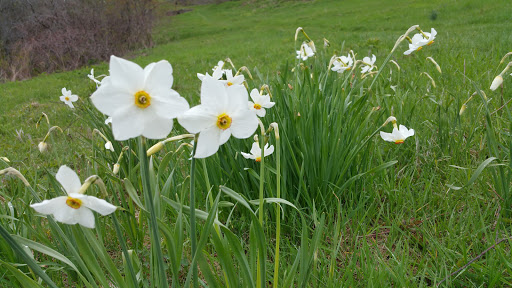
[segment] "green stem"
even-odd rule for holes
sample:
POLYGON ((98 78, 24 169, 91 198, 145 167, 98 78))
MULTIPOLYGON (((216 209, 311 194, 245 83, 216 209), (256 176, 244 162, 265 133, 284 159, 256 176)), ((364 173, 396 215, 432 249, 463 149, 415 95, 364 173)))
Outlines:
MULTIPOLYGON (((265 167, 264 162, 265 154, 264 156, 265 134, 265 130, 261 121, 259 121, 261 131, 261 135, 259 140, 260 144, 261 153, 260 172, 259 196, 259 222, 263 230, 264 202, 264 169, 265 167)), ((257 264, 257 287, 264 287, 265 283, 262 282, 262 273, 266 273, 263 271, 261 271, 260 264, 261 259, 260 258, 260 253, 258 253, 257 264)))
MULTIPOLYGON (((279 263, 280 234, 280 217, 281 219, 280 212, 281 212, 280 207, 278 203, 276 203, 276 242, 275 255, 274 276, 274 280, 273 287, 278 287, 279 263)), ((279 131, 278 128, 277 123, 273 123, 275 134, 276 142, 276 152, 277 162, 276 166, 277 176, 276 184, 277 194, 277 198, 281 198, 280 190, 281 178, 280 143, 279 131)))
MULTIPOLYGON (((163 288, 168 287, 165 272, 162 249, 161 250, 159 231, 153 202, 154 200, 153 195, 151 190, 148 159, 147 156, 145 139, 141 136, 139 139, 139 151, 141 175, 144 192, 144 196, 147 207, 150 213, 149 227, 151 231, 151 248, 153 257, 156 257, 157 266, 156 275, 154 275, 153 283, 158 287, 163 288)), ((150 264, 154 265, 152 260, 150 264)))
MULTIPOLYGON (((190 210, 191 242, 191 250, 192 260, 196 257, 196 234, 195 211, 195 157, 197 146, 197 140, 198 136, 196 136, 194 140, 192 162, 191 161, 190 184, 190 210)), ((198 288, 198 271, 197 264, 194 264, 192 268, 193 269, 192 273, 193 285, 194 288, 198 288)))

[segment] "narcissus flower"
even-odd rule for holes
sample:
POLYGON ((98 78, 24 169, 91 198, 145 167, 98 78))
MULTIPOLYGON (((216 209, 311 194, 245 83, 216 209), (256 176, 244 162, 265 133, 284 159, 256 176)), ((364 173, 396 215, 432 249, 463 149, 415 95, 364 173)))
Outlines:
POLYGON ((54 198, 50 200, 44 200, 43 202, 30 205, 33 209, 42 214, 49 215, 53 215, 57 221, 67 224, 79 224, 88 228, 95 228, 95 223, 94 216, 91 210, 95 211, 104 216, 112 213, 118 208, 102 199, 78 193, 82 186, 79 178, 75 172, 66 166, 61 166, 56 175, 57 181, 62 185, 68 196, 62 196, 54 198))
MULTIPOLYGON (((388 133, 381 131, 380 130, 380 135, 384 141, 393 142, 396 144, 402 144, 405 140, 407 138, 414 135, 414 130, 412 129, 407 129, 405 126, 401 125, 397 128, 396 120, 394 117, 390 117, 392 123, 394 127, 392 133, 388 133)), ((387 120, 385 124, 386 124, 390 121, 387 120)))
POLYGON ((201 89, 201 104, 192 108, 180 116, 178 116, 178 120, 181 125, 191 133, 199 133, 195 158, 202 158, 210 156, 217 152, 220 145, 225 144, 232 134, 236 138, 248 138, 253 134, 258 125, 258 119, 255 113, 250 112, 248 106, 248 93, 244 86, 240 85, 226 86, 224 83, 209 76, 203 78, 201 89))
POLYGON ((244 75, 241 74, 233 76, 233 74, 232 70, 228 69, 229 70, 225 70, 224 72, 226 76, 226 80, 223 80, 223 81, 227 86, 238 85, 243 85, 243 83, 245 80, 244 75))
POLYGON ((361 73, 363 74, 367 72, 371 72, 375 66, 374 65, 375 61, 376 63, 376 56, 374 55, 373 54, 371 60, 370 57, 364 57, 362 61, 364 65, 361 69, 361 73))
POLYGON ((73 102, 77 101, 78 100, 78 96, 76 95, 72 95, 72 94, 71 90, 67 90, 66 88, 62 88, 61 93, 62 91, 63 96, 60 96, 60 100, 62 101, 71 108, 74 108, 73 102))
POLYGON ((423 34, 419 33, 415 34, 411 40, 411 42, 409 45, 409 49, 403 53, 405 54, 403 55, 408 55, 415 51, 419 51, 420 50, 426 45, 430 45, 435 42, 434 41, 436 34, 437 36, 437 31, 433 28, 432 27, 431 32, 432 33, 424 32, 423 33, 423 34))
POLYGON ((174 118, 189 109, 189 105, 187 101, 171 88, 173 82, 172 67, 170 63, 164 60, 150 64, 143 69, 138 64, 111 55, 110 62, 110 75, 103 79, 99 88, 92 94, 91 99, 96 108, 105 114, 112 117, 112 127, 114 138, 118 140, 127 140, 141 135, 151 139, 160 139, 166 137, 172 129, 174 118))
MULTIPOLYGON (((249 159, 253 159, 257 162, 261 162, 261 149, 258 142, 254 142, 250 151, 250 153, 247 153, 241 152, 244 158, 249 159)), ((272 145, 269 146, 267 142, 264 147, 264 155, 265 157, 271 155, 274 151, 274 146, 272 145)))
POLYGON ((340 73, 351 69, 353 65, 353 60, 349 53, 347 56, 344 56, 336 57, 334 61, 333 62, 333 67, 330 69, 333 71, 340 73))
POLYGON ((313 57, 315 53, 312 47, 310 47, 305 41, 301 46, 299 51, 296 51, 297 55, 296 59, 301 59, 304 61, 308 59, 309 57, 313 57))
POLYGON ((250 94, 250 96, 253 101, 249 101, 249 109, 254 111, 258 117, 263 117, 267 114, 265 108, 269 108, 274 107, 275 103, 270 101, 270 96, 268 95, 260 95, 260 94, 257 89, 253 89, 250 94))

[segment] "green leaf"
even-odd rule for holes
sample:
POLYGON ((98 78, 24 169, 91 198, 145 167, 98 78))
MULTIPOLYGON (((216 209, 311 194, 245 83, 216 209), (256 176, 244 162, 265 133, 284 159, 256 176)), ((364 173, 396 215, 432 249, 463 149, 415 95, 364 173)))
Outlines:
POLYGON ((23 287, 44 287, 23 273, 18 269, 5 262, 0 259, 1 266, 2 266, 8 269, 20 283, 23 287))
POLYGON ((137 194, 136 190, 131 183, 129 179, 125 178, 123 181, 124 184, 127 191, 129 195, 132 200, 137 206, 145 211, 147 211, 142 203, 139 198, 137 194))
POLYGON ((254 214, 254 212, 251 208, 249 204, 240 194, 225 186, 222 186, 221 184, 220 188, 224 193, 238 202, 248 209, 248 210, 254 214))

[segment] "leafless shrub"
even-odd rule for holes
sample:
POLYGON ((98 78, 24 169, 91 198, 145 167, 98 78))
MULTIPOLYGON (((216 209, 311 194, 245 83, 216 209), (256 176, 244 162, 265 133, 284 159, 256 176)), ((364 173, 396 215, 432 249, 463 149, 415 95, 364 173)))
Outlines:
POLYGON ((49 72, 72 69, 101 60, 106 60, 111 54, 120 55, 130 50, 152 45, 151 32, 153 21, 153 0, 1 0, 0 5, 0 78, 13 80, 26 78, 42 72, 49 72))

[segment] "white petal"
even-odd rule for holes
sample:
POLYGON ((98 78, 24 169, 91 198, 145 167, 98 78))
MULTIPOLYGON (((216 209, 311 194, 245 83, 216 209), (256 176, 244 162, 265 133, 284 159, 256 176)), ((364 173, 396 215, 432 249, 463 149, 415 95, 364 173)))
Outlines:
POLYGON ((119 141, 125 140, 136 137, 142 134, 144 129, 144 118, 139 108, 135 105, 131 105, 122 109, 118 109, 112 116, 112 128, 113 134, 115 139, 119 141))
POLYGON ((219 146, 225 144, 229 139, 231 135, 231 130, 229 129, 227 129, 222 131, 221 130, 219 142, 219 146))
POLYGON ((261 109, 255 109, 256 115, 260 117, 264 117, 266 114, 266 110, 263 108, 259 108, 261 109))
POLYGON ((79 212, 80 208, 76 209, 69 207, 64 201, 64 205, 58 210, 53 213, 53 215, 57 221, 67 224, 73 225, 74 224, 78 223, 79 219, 79 212))
POLYGON ((393 142, 395 141, 394 138, 393 138, 391 133, 387 133, 387 132, 380 131, 380 135, 381 137, 384 141, 393 142))
POLYGON ((94 215, 91 210, 85 207, 81 207, 83 208, 77 209, 76 208, 77 212, 75 215, 76 219, 74 220, 81 225, 87 228, 91 228, 91 229, 95 227, 95 220, 94 215))
POLYGON ((76 193, 80 190, 81 184, 80 180, 77 174, 71 169, 68 166, 64 165, 59 168, 59 169, 56 175, 56 179, 63 187, 68 194, 75 193, 76 193))
POLYGON ((113 85, 119 87, 124 87, 128 90, 134 93, 143 89, 144 87, 144 70, 140 66, 135 63, 112 55, 110 59, 110 72, 111 80, 113 85))
POLYGON ((47 215, 52 214, 56 211, 60 210, 65 207, 62 206, 67 206, 65 202, 67 200, 67 196, 61 196, 48 200, 44 200, 43 202, 32 204, 29 206, 32 208, 37 212, 43 214, 47 215))
POLYGON ((258 119, 255 113, 250 113, 249 109, 240 110, 232 116, 232 123, 230 128, 233 136, 240 139, 244 139, 250 137, 256 130, 258 126, 258 119))
POLYGON ((190 133, 198 133, 204 130, 216 125, 217 117, 218 116, 213 113, 211 109, 206 106, 201 104, 190 109, 183 114, 178 117, 178 122, 190 133))
POLYGON ((161 60, 153 65, 149 65, 144 69, 145 77, 144 91, 148 92, 151 96, 151 90, 170 89, 173 83, 173 70, 171 64, 165 60, 161 60))
POLYGON ((275 102, 267 102, 269 103, 264 103, 266 104, 261 106, 264 108, 272 108, 275 104, 275 102))
MULTIPOLYGON (((265 148, 264 154, 265 152, 264 156, 268 156, 272 154, 274 151, 274 147, 273 145, 269 145, 271 146, 267 148, 269 149, 265 148)), ((267 145, 269 144, 265 145, 265 146, 269 146, 267 145)))
POLYGON ((251 154, 242 152, 240 152, 244 158, 249 159, 255 159, 255 156, 251 154))
POLYGON ((219 111, 225 109, 228 100, 225 85, 220 81, 207 76, 205 76, 202 83, 201 90, 201 105, 206 105, 206 107, 210 107, 214 110, 221 113, 226 111, 219 111))
POLYGON ((159 116, 163 118, 175 118, 182 114, 190 109, 189 105, 185 98, 181 97, 177 92, 171 89, 166 89, 165 91, 161 91, 157 94, 151 94, 151 105, 159 116))
POLYGON ((128 106, 134 106, 135 96, 136 91, 131 91, 126 89, 126 87, 117 87, 112 84, 111 77, 105 77, 102 82, 101 86, 91 95, 91 100, 97 109, 104 114, 111 116, 115 113, 116 110, 124 108, 128 106))
POLYGON ((261 149, 258 142, 254 142, 252 145, 250 152, 255 157, 260 157, 261 155, 261 149))
POLYGON ((215 126, 202 131, 199 135, 197 143, 197 148, 196 152, 194 156, 196 158, 203 158, 208 157, 216 153, 219 150, 220 130, 215 126))
POLYGON ((228 115, 236 113, 238 110, 247 108, 248 98, 248 94, 246 89, 245 86, 241 85, 233 85, 226 88, 228 100, 228 104, 227 111, 228 115))
MULTIPOLYGON (((160 139, 164 138, 171 132, 173 125, 173 118, 164 118, 159 116, 153 109, 153 111, 149 110, 149 111, 144 111, 143 116, 143 121, 144 127, 142 133, 143 136, 150 139, 160 139)), ((144 110, 150 109, 152 107, 149 107, 144 110)))
POLYGON ((70 108, 74 108, 74 106, 71 101, 67 101, 65 102, 70 108))
POLYGON ((74 102, 78 100, 78 96, 76 95, 71 95, 70 97, 70 101, 74 102))
POLYGON ((104 216, 112 213, 116 211, 117 207, 113 205, 102 199, 97 198, 92 196, 87 196, 82 200, 84 206, 104 216))
POLYGON ((252 91, 251 89, 250 95, 251 99, 255 102, 257 103, 259 99, 259 97, 260 95, 258 90, 257 89, 253 89, 252 91))

